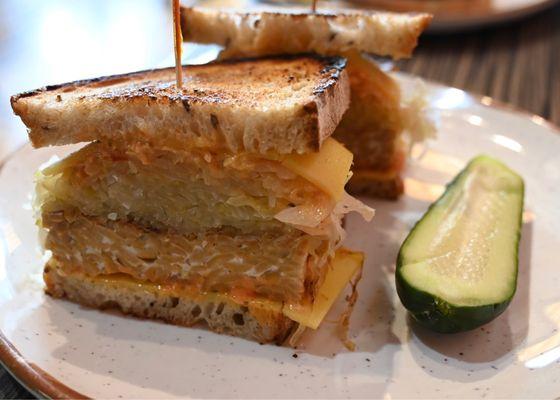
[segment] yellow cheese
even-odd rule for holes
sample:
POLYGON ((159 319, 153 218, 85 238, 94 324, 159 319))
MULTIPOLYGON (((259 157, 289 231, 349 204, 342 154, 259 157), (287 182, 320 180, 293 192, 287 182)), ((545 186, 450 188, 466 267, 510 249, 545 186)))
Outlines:
POLYGON ((364 257, 362 253, 354 252, 344 249, 339 249, 332 261, 324 281, 318 291, 317 296, 313 304, 283 304, 279 302, 263 299, 256 299, 252 300, 240 299, 230 295, 215 293, 193 293, 187 289, 174 287, 173 285, 160 285, 148 282, 142 282, 123 274, 106 275, 88 279, 96 280, 105 284, 120 286, 128 286, 156 293, 163 293, 179 297, 187 297, 196 300, 213 301, 217 302, 222 301, 242 304, 253 310, 257 310, 273 312, 281 312, 287 317, 305 327, 317 329, 335 301, 351 279, 362 266, 364 257))
POLYGON ((297 154, 292 154, 285 157, 281 161, 284 166, 299 175, 316 185, 336 200, 340 200, 344 191, 344 187, 349 177, 351 167, 353 158, 353 154, 340 143, 332 138, 327 138, 323 143, 319 152, 315 153, 297 154))
POLYGON ((363 253, 353 252, 343 249, 337 251, 330 267, 331 268, 318 292, 317 297, 310 310, 308 308, 289 305, 285 305, 282 313, 289 318, 309 328, 316 329, 320 324, 335 301, 351 279, 362 266, 364 257, 363 253))

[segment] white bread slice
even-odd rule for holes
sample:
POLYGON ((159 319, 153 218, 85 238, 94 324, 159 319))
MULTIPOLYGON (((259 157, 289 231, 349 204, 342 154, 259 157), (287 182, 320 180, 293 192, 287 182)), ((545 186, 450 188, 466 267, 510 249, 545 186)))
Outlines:
POLYGON ((143 141, 154 145, 185 146, 196 144, 204 146, 225 146, 233 152, 244 151, 256 153, 301 153, 318 151, 322 142, 334 131, 349 103, 349 87, 343 57, 283 56, 215 62, 204 65, 184 66, 184 89, 177 91, 174 68, 147 71, 55 85, 11 97, 12 108, 28 127, 31 141, 35 147, 112 139, 143 141))
POLYGON ((217 44, 225 47, 223 58, 246 56, 260 56, 268 54, 291 54, 311 52, 322 54, 339 54, 348 50, 356 50, 383 56, 389 56, 395 59, 409 57, 416 46, 419 35, 425 29, 432 19, 431 14, 404 14, 385 12, 348 12, 336 14, 300 14, 281 12, 232 12, 214 9, 181 7, 181 20, 183 36, 185 41, 209 44, 217 44))
POLYGON ((264 309, 253 306, 245 306, 229 301, 180 297, 163 291, 148 290, 134 281, 111 279, 93 278, 80 275, 69 275, 61 273, 52 261, 45 266, 44 275, 47 294, 57 298, 65 298, 86 306, 103 309, 118 309, 124 313, 143 318, 159 319, 176 325, 191 326, 203 322, 214 332, 232 335, 264 343, 282 343, 298 325, 282 314, 281 310, 264 309))

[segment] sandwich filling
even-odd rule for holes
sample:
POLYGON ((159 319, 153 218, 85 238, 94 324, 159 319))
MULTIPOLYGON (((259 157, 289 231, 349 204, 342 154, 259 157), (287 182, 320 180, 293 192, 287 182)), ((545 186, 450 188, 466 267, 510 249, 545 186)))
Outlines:
POLYGON ((302 155, 257 155, 249 153, 231 153, 209 148, 194 148, 187 151, 154 147, 143 143, 94 142, 40 172, 37 184, 37 203, 41 216, 40 224, 46 232, 45 247, 50 250, 58 269, 67 274, 82 273, 92 277, 120 274, 156 285, 171 285, 196 293, 219 293, 273 301, 312 304, 344 234, 340 219, 349 211, 359 211, 369 220, 373 215, 373 211, 344 192, 344 186, 350 174, 351 154, 335 140, 328 138, 320 152, 302 155))
POLYGON ((155 231, 124 221, 85 216, 75 209, 55 212, 43 212, 42 227, 48 230, 45 246, 51 251, 60 268, 68 273, 83 272, 91 276, 119 273, 124 273, 136 279, 157 284, 172 284, 198 291, 230 293, 282 301, 297 301, 307 294, 312 296, 323 275, 323 268, 334 252, 335 242, 309 235, 294 229, 285 231, 273 230, 250 233, 244 233, 232 228, 222 228, 186 234, 169 231, 155 231), (306 285, 311 290, 306 294, 306 285))
MULTIPOLYGON (((351 153, 333 139, 327 139, 322 151, 315 154, 264 157, 248 153, 231 153, 204 148, 181 152, 170 149, 159 149, 138 143, 127 146, 120 144, 95 142, 40 172, 37 189, 39 205, 43 211, 55 212, 73 206, 88 215, 132 221, 148 228, 161 229, 170 228, 182 233, 196 232, 200 230, 231 226, 243 232, 272 229, 287 229, 284 223, 310 230, 323 227, 325 232, 335 233, 339 231, 335 225, 339 225, 341 213, 336 204, 350 200, 343 190, 350 173, 351 153)), ((367 208, 357 207, 367 215, 367 208)))

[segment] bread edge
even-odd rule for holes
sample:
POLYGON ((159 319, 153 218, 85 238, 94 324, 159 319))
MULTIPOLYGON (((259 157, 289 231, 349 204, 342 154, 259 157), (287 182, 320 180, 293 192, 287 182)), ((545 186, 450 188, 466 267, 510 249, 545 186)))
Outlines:
MULTIPOLYGON (((350 103, 350 94, 349 81, 345 71, 346 59, 338 56, 325 56, 309 53, 277 55, 262 57, 248 57, 224 60, 215 60, 207 64, 182 66, 192 69, 203 68, 209 65, 216 65, 233 66, 240 63, 264 60, 286 60, 311 59, 321 63, 320 82, 313 87, 311 99, 303 106, 304 113, 301 117, 307 121, 305 125, 311 128, 302 133, 302 143, 292 150, 300 153, 308 151, 319 151, 322 142, 333 133, 350 103)), ((29 130, 29 137, 34 147, 42 147, 54 145, 74 143, 79 141, 70 138, 62 143, 48 139, 48 129, 42 128, 38 131, 28 127, 37 125, 37 121, 27 116, 27 108, 25 104, 25 99, 41 95, 58 90, 79 90, 90 85, 101 85, 108 86, 128 80, 147 78, 152 73, 167 71, 173 71, 174 67, 158 69, 151 69, 122 74, 111 75, 47 86, 11 96, 10 101, 13 112, 20 117, 29 130)), ((183 103, 190 99, 178 92, 176 97, 168 97, 171 102, 183 103)))
MULTIPOLYGON (((351 93, 348 75, 345 69, 347 59, 339 58, 336 64, 326 68, 334 69, 328 82, 316 88, 313 92, 315 96, 311 110, 317 114, 317 122, 318 131, 315 136, 316 140, 313 145, 316 151, 319 151, 323 141, 332 135, 350 104, 351 98, 351 93)), ((308 104, 304 109, 310 109, 308 104)))
MULTIPOLYGON (((297 21, 311 16, 315 17, 319 16, 328 19, 334 19, 340 16, 345 17, 349 17, 363 15, 406 15, 417 20, 411 25, 412 29, 407 33, 408 39, 401 41, 398 47, 387 53, 378 54, 374 51, 365 51, 369 53, 392 58, 395 60, 406 58, 410 58, 418 43, 418 39, 422 33, 430 24, 433 19, 433 15, 426 12, 410 12, 406 13, 390 11, 375 10, 371 11, 357 10, 346 10, 337 13, 329 12, 313 13, 297 12, 287 13, 280 11, 268 11, 238 12, 222 9, 205 9, 202 7, 205 11, 212 11, 218 14, 231 14, 240 19, 244 19, 266 15, 279 15, 288 14, 297 21)), ((193 6, 181 6, 180 11, 180 21, 183 32, 183 41, 187 42, 191 41, 202 44, 213 44, 228 47, 228 42, 223 40, 218 43, 208 39, 199 39, 193 40, 189 30, 188 17, 188 12, 197 12, 197 7, 193 6)), ((395 34, 400 34, 402 31, 395 31, 395 34)))

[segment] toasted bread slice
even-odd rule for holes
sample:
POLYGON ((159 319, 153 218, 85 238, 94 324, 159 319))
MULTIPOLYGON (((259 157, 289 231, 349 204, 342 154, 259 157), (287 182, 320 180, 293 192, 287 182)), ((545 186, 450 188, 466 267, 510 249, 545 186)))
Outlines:
POLYGON ((182 296, 160 290, 148 290, 147 286, 130 279, 123 279, 119 276, 111 276, 94 278, 81 275, 69 275, 60 272, 55 263, 50 261, 43 270, 47 293, 56 298, 65 298, 89 307, 105 309, 116 308, 124 313, 143 318, 159 319, 176 325, 189 326, 205 322, 212 331, 228 334, 264 343, 282 343, 298 324, 284 316, 280 309, 262 309, 257 306, 245 306, 229 301, 205 297, 201 298, 182 296))
POLYGON ((396 59, 409 57, 417 44, 418 37, 431 21, 431 14, 403 14, 384 12, 348 12, 335 15, 327 14, 297 14, 282 12, 256 12, 248 13, 232 12, 210 9, 181 7, 181 21, 184 40, 192 42, 217 44, 225 47, 224 56, 228 58, 241 56, 256 56, 270 54, 290 54, 306 52, 312 52, 320 54, 339 54, 351 49, 383 56, 389 56, 396 59))
POLYGON ((55 85, 11 97, 12 108, 28 127, 31 141, 35 147, 102 140, 133 140, 171 147, 195 145, 206 147, 226 146, 231 151, 297 153, 317 151, 325 138, 332 134, 349 104, 349 87, 344 58, 309 56, 283 56, 215 62, 205 65, 185 66, 183 74, 185 82, 183 90, 178 91, 175 84, 175 73, 173 68, 154 70, 55 85))

